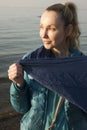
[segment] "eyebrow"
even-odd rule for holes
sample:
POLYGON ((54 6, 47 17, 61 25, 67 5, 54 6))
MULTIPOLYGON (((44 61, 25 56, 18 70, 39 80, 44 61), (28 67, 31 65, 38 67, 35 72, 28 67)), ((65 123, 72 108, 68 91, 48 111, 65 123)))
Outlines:
MULTIPOLYGON (((52 26, 57 27, 53 24, 49 25, 46 26, 52 26)), ((40 26, 43 26, 43 24, 40 24, 40 26)))

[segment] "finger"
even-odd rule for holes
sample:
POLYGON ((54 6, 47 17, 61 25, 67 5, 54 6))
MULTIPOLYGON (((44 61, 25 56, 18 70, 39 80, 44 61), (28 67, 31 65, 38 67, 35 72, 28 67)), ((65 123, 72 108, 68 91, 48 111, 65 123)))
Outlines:
POLYGON ((16 63, 15 63, 11 65, 10 64, 9 69, 16 68, 22 68, 22 66, 16 63))
POLYGON ((22 72, 23 70, 22 66, 18 64, 13 64, 9 67, 8 72, 8 73, 13 71, 16 72, 22 72))

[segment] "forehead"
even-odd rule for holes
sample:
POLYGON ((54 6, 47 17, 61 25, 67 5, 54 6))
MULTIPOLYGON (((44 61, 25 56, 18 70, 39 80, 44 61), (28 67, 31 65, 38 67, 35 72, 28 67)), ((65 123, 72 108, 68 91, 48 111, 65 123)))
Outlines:
POLYGON ((41 17, 40 24, 52 24, 56 26, 63 23, 62 18, 61 20, 60 14, 55 12, 56 11, 45 11, 42 15, 41 17))

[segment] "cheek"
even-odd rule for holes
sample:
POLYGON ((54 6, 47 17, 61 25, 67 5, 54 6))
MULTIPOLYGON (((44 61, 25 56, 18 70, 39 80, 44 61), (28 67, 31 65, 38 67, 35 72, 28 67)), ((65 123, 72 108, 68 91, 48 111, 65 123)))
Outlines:
POLYGON ((64 32, 60 32, 55 35, 56 39, 62 39, 60 40, 64 39, 64 32))
POLYGON ((56 32, 49 31, 48 33, 48 37, 52 40, 55 40, 58 35, 56 32))
POLYGON ((51 38, 55 41, 56 41, 60 38, 59 37, 58 33, 56 33, 52 35, 51 34, 51 38))
POLYGON ((54 38, 53 36, 55 44, 59 44, 58 45, 62 43, 64 40, 64 34, 62 33, 56 33, 58 34, 54 35, 54 38))

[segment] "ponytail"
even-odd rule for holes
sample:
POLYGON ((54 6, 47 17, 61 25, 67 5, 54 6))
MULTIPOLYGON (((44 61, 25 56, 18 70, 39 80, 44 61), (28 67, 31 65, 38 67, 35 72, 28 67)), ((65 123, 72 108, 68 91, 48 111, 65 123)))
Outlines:
MULTIPOLYGON (((70 2, 66 2, 65 4, 65 8, 68 8, 71 15, 71 17, 67 14, 68 16, 67 21, 69 19, 70 20, 73 27, 73 30, 71 36, 67 38, 67 41, 71 43, 69 43, 69 48, 79 48, 79 41, 80 43, 79 39, 80 33, 81 35, 80 30, 78 24, 78 19, 77 12, 77 8, 75 4, 70 2)), ((64 12, 68 13, 66 11, 64 12)))

